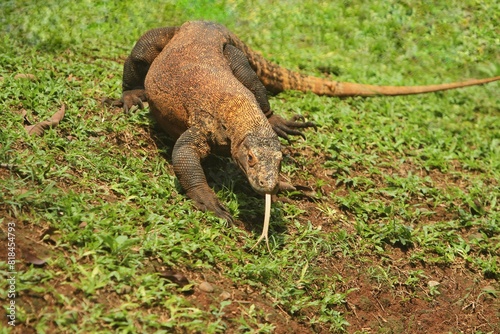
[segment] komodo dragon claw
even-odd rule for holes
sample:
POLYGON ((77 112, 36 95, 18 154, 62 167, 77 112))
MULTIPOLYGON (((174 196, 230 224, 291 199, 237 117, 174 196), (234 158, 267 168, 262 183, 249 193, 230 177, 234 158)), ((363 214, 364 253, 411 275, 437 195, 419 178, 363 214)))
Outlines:
POLYGON ((304 120, 304 117, 300 115, 293 116, 291 120, 287 120, 279 116, 274 114, 267 119, 271 125, 273 129, 279 137, 283 138, 288 141, 290 141, 289 135, 296 135, 300 136, 305 139, 305 135, 300 131, 296 129, 300 128, 305 128, 312 127, 316 128, 316 125, 312 122, 297 122, 297 120, 304 120))
POLYGON ((124 91, 120 100, 121 103, 122 101, 124 112, 128 114, 130 110, 133 106, 137 106, 140 110, 144 108, 143 101, 146 101, 146 97, 144 89, 133 89, 135 90, 130 90, 124 91))
POLYGON ((138 106, 139 109, 143 109, 144 107, 143 101, 147 100, 143 89, 132 90, 124 91, 120 99, 115 99, 105 98, 101 100, 102 104, 106 106, 117 107, 123 107, 125 113, 129 113, 133 106, 138 106))
POLYGON ((230 223, 234 223, 234 220, 232 216, 224 206, 220 202, 215 195, 211 189, 202 189, 196 188, 187 192, 188 197, 192 199, 194 203, 197 208, 203 211, 211 211, 215 213, 218 217, 223 219, 230 223))
POLYGON ((123 107, 123 101, 122 103, 121 99, 113 99, 105 97, 106 98, 101 99, 101 101, 102 105, 106 106, 115 107, 123 107))

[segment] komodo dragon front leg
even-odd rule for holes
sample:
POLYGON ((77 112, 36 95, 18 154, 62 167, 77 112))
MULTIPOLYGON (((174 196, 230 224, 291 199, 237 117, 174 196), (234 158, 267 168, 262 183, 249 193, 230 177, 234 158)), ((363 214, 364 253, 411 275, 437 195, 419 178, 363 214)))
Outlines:
POLYGON ((153 29, 147 32, 138 40, 124 64, 123 77, 123 93, 118 105, 122 105, 125 111, 128 112, 132 106, 136 105, 142 109, 143 107, 143 101, 146 101, 144 82, 150 66, 155 59, 172 38, 178 30, 178 27, 166 27, 162 28, 153 29))
POLYGON ((177 140, 174 146, 172 157, 172 161, 175 173, 182 187, 186 192, 187 196, 192 199, 197 207, 203 211, 213 211, 219 217, 231 222, 234 220, 231 215, 227 210, 220 202, 212 189, 208 186, 204 172, 201 165, 201 160, 210 154, 209 136, 203 132, 203 128, 193 126, 184 132, 177 140))
POLYGON ((224 47, 224 54, 228 60, 234 76, 247 88, 253 93, 262 111, 266 116, 276 134, 284 139, 289 140, 288 135, 299 135, 304 137, 303 133, 296 129, 303 128, 313 127, 316 125, 311 122, 297 122, 296 120, 302 117, 295 116, 290 120, 286 120, 279 116, 274 114, 270 107, 267 95, 267 90, 259 79, 256 73, 251 67, 247 57, 240 49, 230 44, 226 44, 224 47))

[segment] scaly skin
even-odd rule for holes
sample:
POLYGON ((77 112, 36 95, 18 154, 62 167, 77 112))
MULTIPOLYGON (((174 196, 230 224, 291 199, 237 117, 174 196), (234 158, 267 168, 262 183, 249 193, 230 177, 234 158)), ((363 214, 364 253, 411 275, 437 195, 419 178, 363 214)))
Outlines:
POLYGON ((252 68, 257 74, 260 80, 269 92, 276 94, 286 90, 296 90, 304 92, 311 92, 317 95, 321 95, 335 97, 351 97, 358 96, 362 97, 387 96, 410 95, 428 93, 484 84, 500 80, 500 76, 481 79, 471 79, 466 81, 460 82, 418 86, 388 86, 370 85, 346 82, 332 81, 326 79, 305 75, 292 71, 270 62, 259 54, 252 50, 237 38, 236 36, 232 35, 233 43, 245 53, 250 63, 252 68))
POLYGON ((193 20, 178 27, 159 28, 146 32, 135 45, 124 66, 122 99, 114 105, 122 105, 127 112, 134 104, 142 108, 142 102, 147 100, 152 113, 165 132, 177 140, 173 152, 173 167, 182 187, 200 209, 214 211, 219 217, 232 221, 231 216, 207 184, 200 161, 211 153, 231 155, 246 176, 254 190, 261 194, 270 194, 278 191, 278 179, 282 157, 281 148, 278 136, 288 139, 288 135, 303 135, 298 129, 313 126, 311 122, 299 122, 295 119, 288 121, 272 113, 267 97, 267 91, 275 93, 290 89, 312 92, 319 95, 341 96, 409 95, 458 88, 500 80, 500 77, 449 84, 409 87, 377 86, 337 82, 300 74, 283 68, 268 61, 249 48, 223 26, 213 23, 193 20))

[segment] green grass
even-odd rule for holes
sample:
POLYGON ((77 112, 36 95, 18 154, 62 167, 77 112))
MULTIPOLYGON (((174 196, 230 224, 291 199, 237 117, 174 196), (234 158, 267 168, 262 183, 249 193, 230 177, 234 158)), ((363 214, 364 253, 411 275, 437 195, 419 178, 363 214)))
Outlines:
MULTIPOLYGON (((284 177, 312 189, 309 195, 288 194, 289 200, 273 204, 271 227, 272 256, 262 247, 249 252, 261 229, 264 204, 228 159, 210 159, 209 177, 222 200, 241 223, 230 227, 210 213, 198 212, 179 187, 169 160, 173 142, 158 132, 145 109, 125 116, 120 110, 101 106, 100 99, 120 96, 122 64, 139 36, 150 28, 173 25, 196 19, 214 20, 227 26, 249 45, 280 65, 302 72, 347 81, 393 85, 429 84, 500 75, 500 4, 494 1, 449 1, 440 3, 403 1, 368 2, 262 1, 48 1, 41 4, 29 1, 4 1, 0 5, 0 176, 1 255, 6 254, 6 223, 16 222, 18 257, 16 329, 9 327, 2 316, 0 333, 54 332, 69 333, 110 332, 204 332, 358 332, 461 332, 492 333, 499 331, 500 227, 500 96, 498 83, 448 92, 399 98, 345 99, 318 97, 310 93, 286 92, 270 99, 275 112, 288 117, 298 112, 318 124, 318 131, 307 131, 307 141, 297 140, 285 149, 284 177), (58 127, 47 131, 43 137, 28 137, 23 128, 22 109, 32 123, 49 118, 64 102, 67 114, 58 127), (162 277, 161 272, 170 268, 186 276, 192 284, 181 288, 162 277), (43 258, 48 251, 50 255, 45 266, 30 265, 26 254, 34 253, 43 258), (197 286, 205 280, 216 286, 213 294, 202 292, 197 286), (18 73, 35 75, 35 80, 15 78, 18 73), (221 292, 230 292, 231 298, 221 298, 221 292)), ((7 281, 0 281, 0 306, 7 307, 7 281)), ((7 274, 7 265, 0 262, 0 271, 7 274)))

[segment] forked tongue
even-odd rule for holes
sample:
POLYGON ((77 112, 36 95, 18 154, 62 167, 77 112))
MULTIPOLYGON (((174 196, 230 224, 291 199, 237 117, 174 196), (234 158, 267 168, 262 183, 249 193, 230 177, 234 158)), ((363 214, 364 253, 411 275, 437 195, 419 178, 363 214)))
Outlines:
POLYGON ((251 249, 252 251, 264 238, 269 252, 270 254, 271 252, 269 244, 268 233, 270 220, 271 202, 271 194, 266 192, 265 197, 265 214, 264 219, 263 230, 261 235, 257 241, 251 249))

